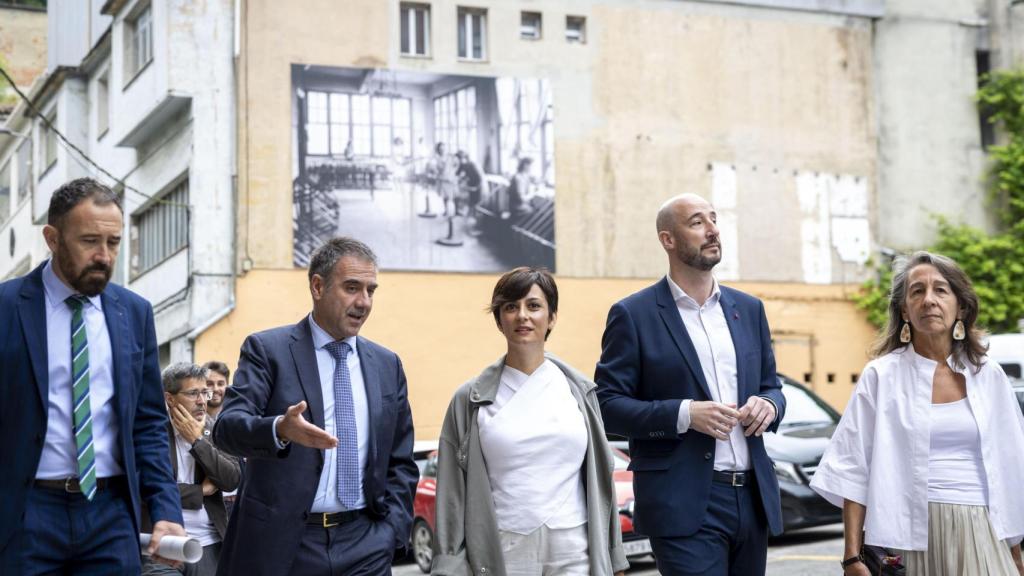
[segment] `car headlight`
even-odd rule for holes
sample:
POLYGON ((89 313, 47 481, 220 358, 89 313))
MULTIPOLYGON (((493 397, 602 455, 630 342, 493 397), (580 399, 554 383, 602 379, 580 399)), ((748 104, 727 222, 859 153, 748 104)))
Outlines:
POLYGON ((775 461, 775 472, 778 479, 782 481, 799 484, 803 484, 803 481, 794 463, 781 461, 775 461))

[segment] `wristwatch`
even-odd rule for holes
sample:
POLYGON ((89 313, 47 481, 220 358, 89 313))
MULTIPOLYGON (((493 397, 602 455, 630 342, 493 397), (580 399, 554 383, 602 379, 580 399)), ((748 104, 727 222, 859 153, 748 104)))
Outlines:
POLYGON ((858 562, 863 563, 863 554, 857 554, 857 555, 846 559, 841 561, 841 565, 844 569, 858 562))

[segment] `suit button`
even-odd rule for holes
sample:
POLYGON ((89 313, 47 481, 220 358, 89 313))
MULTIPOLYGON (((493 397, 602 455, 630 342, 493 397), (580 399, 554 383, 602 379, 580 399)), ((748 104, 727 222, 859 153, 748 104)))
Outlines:
POLYGON ((708 453, 705 453, 704 458, 705 460, 709 460, 712 458, 712 454, 710 452, 706 452, 708 453))

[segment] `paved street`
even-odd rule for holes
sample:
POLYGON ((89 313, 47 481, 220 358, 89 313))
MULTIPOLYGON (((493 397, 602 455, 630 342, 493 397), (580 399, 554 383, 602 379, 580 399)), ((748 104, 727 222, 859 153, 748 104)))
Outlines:
MULTIPOLYGON (((838 562, 842 553, 842 524, 836 524, 822 527, 795 532, 770 542, 766 576, 819 576, 823 574, 838 573, 838 562)), ((628 572, 633 576, 652 576, 658 574, 652 558, 632 561, 633 569, 628 572)), ((394 567, 395 576, 414 576, 422 574, 414 564, 408 563, 394 567)))

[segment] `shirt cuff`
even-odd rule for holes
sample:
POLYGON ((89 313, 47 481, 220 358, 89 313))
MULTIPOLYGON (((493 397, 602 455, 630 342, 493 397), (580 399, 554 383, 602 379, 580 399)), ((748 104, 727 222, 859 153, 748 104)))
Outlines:
POLYGON ((773 420, 769 424, 773 423, 778 417, 779 412, 776 404, 773 400, 768 397, 764 396, 759 396, 767 401, 773 406, 774 412, 773 420))
POLYGON ((689 411, 692 400, 688 399, 681 400, 677 422, 677 434, 685 434, 689 429, 691 420, 689 411))
POLYGON ((280 440, 277 433, 277 427, 279 422, 283 417, 283 415, 278 415, 274 420, 272 425, 272 429, 273 437, 275 445, 278 450, 284 450, 288 446, 289 442, 288 440, 280 440))

